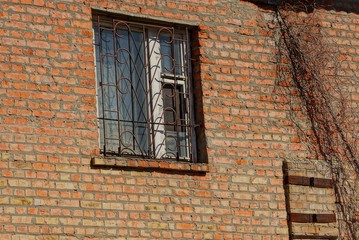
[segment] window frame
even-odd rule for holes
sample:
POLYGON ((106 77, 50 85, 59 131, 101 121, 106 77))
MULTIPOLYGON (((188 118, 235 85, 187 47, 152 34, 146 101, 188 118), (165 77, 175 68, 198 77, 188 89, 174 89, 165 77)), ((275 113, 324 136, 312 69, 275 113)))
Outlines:
MULTIPOLYGON (((140 21, 132 21, 124 20, 120 17, 104 16, 100 14, 96 14, 93 19, 94 27, 94 48, 98 103, 98 110, 99 132, 100 136, 99 143, 102 155, 116 155, 122 157, 137 157, 153 159, 185 161, 196 163, 197 159, 196 128, 193 99, 193 85, 190 46, 190 28, 187 26, 164 24, 159 25, 140 21), (98 89, 103 87, 103 79, 102 66, 98 67, 98 64, 102 65, 101 30, 106 29, 112 30, 115 37, 118 25, 123 23, 131 26, 138 26, 142 27, 143 40, 145 55, 146 63, 148 70, 145 74, 147 87, 145 96, 147 104, 146 109, 148 117, 146 121, 148 128, 148 152, 139 154, 125 154, 120 151, 120 147, 122 143, 121 137, 119 137, 119 150, 111 152, 106 150, 106 128, 104 109, 103 89, 98 89), (179 139, 176 144, 177 152, 176 156, 169 156, 166 149, 168 138, 166 128, 166 124, 163 109, 161 114, 161 107, 164 96, 158 97, 159 103, 153 103, 154 95, 158 94, 162 91, 164 85, 172 86, 177 97, 177 88, 182 88, 183 102, 178 104, 185 106, 183 119, 176 120, 176 124, 172 124, 176 129, 183 128, 188 130, 184 132, 185 140, 184 147, 184 156, 180 153, 182 146, 179 139), (167 36, 176 36, 177 33, 186 36, 181 38, 180 50, 182 54, 179 59, 185 64, 180 64, 183 75, 176 74, 176 65, 173 66, 174 74, 165 73, 162 68, 162 61, 155 58, 156 54, 152 55, 151 51, 159 53, 161 58, 161 45, 159 31, 156 36, 150 31, 154 31, 160 29, 167 32, 167 36), (156 89, 152 81, 158 81, 154 79, 159 79, 157 86, 160 90, 156 89), (98 47, 96 44, 96 37, 98 37, 98 47), (103 129, 101 129, 101 121, 103 121, 103 129), (158 68, 154 73, 152 68, 158 68), (103 111, 102 118, 99 112, 103 111), (156 40, 150 41, 152 37, 156 40), (160 121, 156 122, 157 117, 160 121), (156 125, 160 127, 157 130, 156 125), (102 91, 100 95, 98 91, 102 91), (102 102, 99 98, 102 97, 102 102)), ((118 119, 118 134, 121 135, 120 130, 121 119, 118 119)), ((183 132, 176 130, 177 140, 183 132)), ((134 138, 135 132, 131 132, 134 138)), ((114 37, 114 42, 118 40, 114 37)), ((128 32, 131 33, 130 27, 128 32)), ((117 95, 116 101, 119 100, 117 95)), ((176 63, 176 60, 171 63, 176 63)), ((114 60, 116 58, 114 53, 114 60)))

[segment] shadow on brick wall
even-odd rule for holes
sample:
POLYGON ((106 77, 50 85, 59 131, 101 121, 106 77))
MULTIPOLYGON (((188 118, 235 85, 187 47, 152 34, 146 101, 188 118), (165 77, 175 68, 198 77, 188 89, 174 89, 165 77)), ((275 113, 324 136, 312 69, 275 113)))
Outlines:
POLYGON ((304 11, 308 12, 308 8, 307 8, 309 5, 314 6, 311 10, 314 10, 314 8, 319 8, 324 9, 330 11, 342 11, 350 13, 359 14, 359 0, 345 0, 341 1, 335 0, 299 0, 301 1, 295 0, 248 0, 246 1, 251 2, 257 5, 262 8, 267 9, 275 9, 275 6, 281 4, 285 2, 290 4, 294 2, 298 6, 298 2, 302 2, 306 7, 306 9, 303 9, 297 8, 297 11, 304 11))

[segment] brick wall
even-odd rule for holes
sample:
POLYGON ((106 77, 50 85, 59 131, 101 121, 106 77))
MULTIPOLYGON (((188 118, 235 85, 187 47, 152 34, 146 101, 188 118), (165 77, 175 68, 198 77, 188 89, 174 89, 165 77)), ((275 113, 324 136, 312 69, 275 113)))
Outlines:
MULTIPOLYGON (((275 27, 273 9, 238 0, 220 1, 198 0, 178 1, 153 0, 97 1, 90 0, 78 1, 8 0, 0 3, 0 235, 1 239, 197 239, 288 239, 287 218, 282 169, 283 159, 305 158, 309 155, 288 118, 289 107, 276 85, 275 27), (182 20, 199 25, 200 65, 197 87, 201 88, 203 96, 199 103, 203 108, 203 124, 205 141, 200 150, 206 152, 208 165, 148 162, 133 160, 116 167, 99 156, 92 23, 92 9, 110 10, 129 15, 160 18, 165 21, 182 20), (99 166, 90 165, 97 162, 99 166)), ((342 23, 327 27, 328 36, 337 38, 340 45, 348 54, 346 71, 347 77, 358 77, 358 23, 356 14, 343 12, 327 12, 323 10, 322 15, 342 23)), ((351 100, 359 101, 358 86, 353 86, 351 100)))

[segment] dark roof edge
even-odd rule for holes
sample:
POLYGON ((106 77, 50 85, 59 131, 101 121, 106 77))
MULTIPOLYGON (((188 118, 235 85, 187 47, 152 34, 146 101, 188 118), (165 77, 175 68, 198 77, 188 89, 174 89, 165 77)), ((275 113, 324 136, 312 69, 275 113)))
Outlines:
POLYGON ((246 1, 258 3, 270 5, 278 5, 284 0, 246 0, 246 1))

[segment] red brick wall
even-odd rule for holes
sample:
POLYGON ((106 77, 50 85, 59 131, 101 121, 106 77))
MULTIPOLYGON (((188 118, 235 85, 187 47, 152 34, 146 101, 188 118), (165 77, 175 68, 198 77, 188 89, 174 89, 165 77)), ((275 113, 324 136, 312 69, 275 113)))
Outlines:
MULTIPOLYGON (((236 0, 228 1, 190 0, 186 1, 144 0, 109 1, 77 0, 70 1, 10 0, 1 2, 0 12, 0 239, 109 239, 113 238, 170 239, 288 239, 282 168, 282 159, 308 156, 305 148, 294 140, 298 137, 288 120, 288 108, 275 107, 283 98, 275 93, 276 74, 273 11, 260 8, 254 4, 236 0), (204 174, 192 170, 184 172, 178 170, 187 166, 164 164, 155 168, 114 168, 110 166, 97 168, 90 166, 91 158, 99 155, 97 125, 91 8, 99 8, 144 16, 160 17, 169 22, 173 19, 199 24, 201 86, 203 93, 204 122, 207 150, 202 145, 200 151, 206 151, 208 156, 208 172, 204 174)), ((323 13, 339 19, 348 30, 341 30, 340 26, 327 29, 340 38, 341 31, 352 31, 351 46, 342 41, 343 49, 352 49, 349 69, 359 78, 358 65, 359 46, 356 38, 359 33, 357 15, 343 12, 323 13)), ((352 94, 354 100, 359 101, 358 92, 352 94)))

